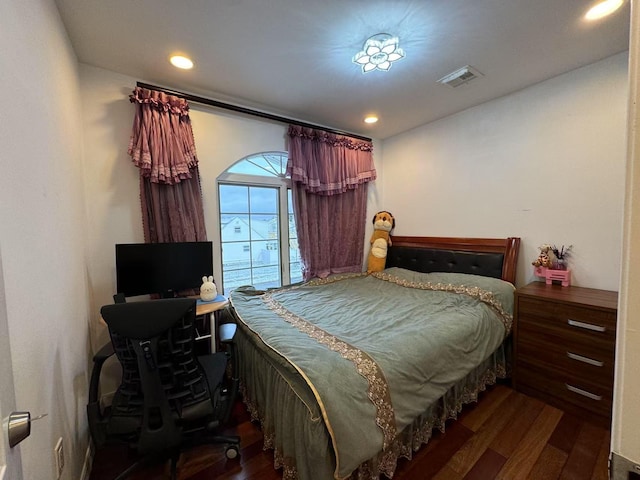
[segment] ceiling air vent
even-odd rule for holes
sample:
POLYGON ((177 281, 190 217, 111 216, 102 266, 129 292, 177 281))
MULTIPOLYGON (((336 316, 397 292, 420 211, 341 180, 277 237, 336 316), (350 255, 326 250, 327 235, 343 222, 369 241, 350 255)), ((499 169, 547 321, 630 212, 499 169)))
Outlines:
POLYGON ((457 87, 474 79, 483 76, 481 73, 472 67, 467 65, 449 74, 438 80, 438 82, 453 87, 457 87))

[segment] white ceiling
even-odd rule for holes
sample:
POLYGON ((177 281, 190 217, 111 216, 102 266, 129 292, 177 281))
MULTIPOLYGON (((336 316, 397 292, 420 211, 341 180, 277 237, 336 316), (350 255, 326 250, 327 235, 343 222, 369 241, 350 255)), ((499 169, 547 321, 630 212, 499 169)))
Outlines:
POLYGON ((610 17, 588 25, 582 18, 593 0, 327 0, 319 1, 283 0, 56 0, 79 61, 134 77, 139 80, 370 137, 384 138, 451 114, 628 49, 629 23, 629 3, 610 17), (386 72, 376 71, 365 74, 350 60, 368 37, 381 32, 397 35, 407 56, 386 72), (436 82, 441 77, 468 64, 485 75, 455 89, 436 82), (196 67, 190 71, 177 70, 168 63, 168 56, 179 51, 192 57, 196 67), (371 127, 361 120, 368 113, 378 114, 380 121, 371 127))

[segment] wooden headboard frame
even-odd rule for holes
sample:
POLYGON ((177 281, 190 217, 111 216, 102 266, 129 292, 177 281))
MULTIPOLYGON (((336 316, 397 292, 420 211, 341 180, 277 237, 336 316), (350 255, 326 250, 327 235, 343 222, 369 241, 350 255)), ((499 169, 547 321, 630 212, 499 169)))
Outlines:
POLYGON ((491 238, 465 238, 443 237, 422 237, 400 236, 392 236, 392 247, 408 247, 422 249, 428 249, 448 251, 456 251, 474 253, 497 253, 503 255, 502 274, 501 279, 515 284, 517 262, 520 242, 520 238, 516 237, 510 237, 501 239, 491 238))

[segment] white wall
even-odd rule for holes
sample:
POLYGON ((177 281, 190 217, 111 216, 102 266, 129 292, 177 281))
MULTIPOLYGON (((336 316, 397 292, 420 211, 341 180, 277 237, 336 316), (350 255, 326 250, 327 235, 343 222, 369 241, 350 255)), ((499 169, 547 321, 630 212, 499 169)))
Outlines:
MULTIPOLYGON (((574 246, 571 264, 574 284, 617 291, 619 284, 623 203, 624 197, 627 76, 627 54, 623 53, 535 85, 531 87, 393 137, 384 141, 383 206, 396 216, 396 235, 491 237, 518 236, 522 238, 517 283, 521 285, 535 279, 530 263, 537 257, 537 247, 544 243, 574 246)), ((486 77, 478 81, 491 81, 486 77)))
POLYGON ((87 66, 81 64, 79 69, 80 75, 80 94, 82 101, 82 114, 85 170, 84 185, 87 202, 87 233, 88 243, 87 270, 91 295, 90 308, 91 342, 95 351, 109 341, 106 327, 100 322, 99 310, 102 305, 114 302, 112 296, 115 292, 115 243, 144 242, 141 218, 138 176, 127 154, 127 147, 133 121, 133 107, 128 98, 136 82, 131 78, 87 66))
POLYGON ((618 337, 616 357, 616 376, 614 402, 612 436, 612 451, 640 465, 640 396, 640 380, 638 373, 640 366, 640 297, 637 293, 640 289, 640 111, 638 104, 640 100, 640 54, 640 6, 636 1, 632 5, 629 74, 630 86, 628 128, 628 153, 623 260, 622 285, 620 296, 620 307, 618 319, 618 337))
POLYGON ((62 479, 79 479, 88 439, 86 416, 88 352, 88 294, 85 259, 86 232, 81 141, 82 129, 78 91, 77 63, 53 0, 3 0, 0 4, 0 87, 3 94, 0 121, 0 240, 7 318, 14 378, 16 407, 36 414, 49 413, 46 418, 33 424, 31 436, 18 446, 22 459, 24 479, 55 479, 53 451, 57 439, 63 436, 66 462, 62 479))

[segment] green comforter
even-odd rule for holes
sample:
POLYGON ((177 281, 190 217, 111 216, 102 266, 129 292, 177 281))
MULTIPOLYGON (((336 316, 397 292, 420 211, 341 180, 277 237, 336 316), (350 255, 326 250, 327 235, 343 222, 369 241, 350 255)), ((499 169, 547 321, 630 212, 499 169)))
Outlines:
POLYGON ((369 275, 341 275, 296 286, 272 290, 259 295, 236 291, 231 299, 239 321, 260 337, 269 348, 289 361, 310 387, 321 409, 336 455, 336 478, 345 478, 361 463, 387 447, 398 433, 453 385, 484 360, 501 344, 511 327, 514 286, 501 280, 473 275, 441 273, 424 274, 396 268, 369 275))

